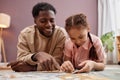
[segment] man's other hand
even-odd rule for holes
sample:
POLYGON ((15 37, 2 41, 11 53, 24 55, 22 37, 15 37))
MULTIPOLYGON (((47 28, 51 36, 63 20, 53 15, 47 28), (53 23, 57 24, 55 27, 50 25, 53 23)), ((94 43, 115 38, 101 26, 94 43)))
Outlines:
POLYGON ((37 70, 37 66, 34 66, 27 63, 23 61, 15 61, 13 62, 9 62, 11 63, 7 64, 7 66, 11 66, 12 70, 18 72, 22 72, 35 71, 37 70))
POLYGON ((41 65, 42 69, 46 71, 59 70, 60 69, 60 65, 59 64, 55 59, 54 57, 47 53, 43 52, 38 52, 40 53, 35 54, 33 58, 35 58, 40 65, 41 65))

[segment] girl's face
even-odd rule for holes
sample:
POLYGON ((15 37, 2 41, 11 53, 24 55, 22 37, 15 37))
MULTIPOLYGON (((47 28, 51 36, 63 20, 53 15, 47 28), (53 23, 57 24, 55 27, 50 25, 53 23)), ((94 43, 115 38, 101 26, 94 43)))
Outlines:
POLYGON ((87 41, 88 37, 89 28, 76 28, 75 27, 71 28, 68 32, 68 34, 74 44, 78 47, 82 46, 86 41, 87 41))

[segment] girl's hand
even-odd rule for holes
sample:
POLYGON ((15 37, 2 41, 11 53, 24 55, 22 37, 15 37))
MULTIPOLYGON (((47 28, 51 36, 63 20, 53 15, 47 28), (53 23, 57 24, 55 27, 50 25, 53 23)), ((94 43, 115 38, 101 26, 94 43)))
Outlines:
POLYGON ((95 62, 90 60, 85 60, 87 61, 84 61, 77 66, 83 67, 81 69, 76 72, 77 73, 85 72, 89 72, 93 70, 94 68, 95 62))
POLYGON ((74 70, 74 68, 71 62, 70 61, 66 61, 61 65, 60 70, 66 72, 73 72, 74 70))

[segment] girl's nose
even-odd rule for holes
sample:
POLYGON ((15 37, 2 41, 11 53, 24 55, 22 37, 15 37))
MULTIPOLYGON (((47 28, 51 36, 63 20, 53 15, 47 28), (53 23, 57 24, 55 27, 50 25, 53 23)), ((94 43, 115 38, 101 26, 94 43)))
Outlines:
POLYGON ((80 44, 82 42, 80 40, 76 40, 76 44, 80 44))

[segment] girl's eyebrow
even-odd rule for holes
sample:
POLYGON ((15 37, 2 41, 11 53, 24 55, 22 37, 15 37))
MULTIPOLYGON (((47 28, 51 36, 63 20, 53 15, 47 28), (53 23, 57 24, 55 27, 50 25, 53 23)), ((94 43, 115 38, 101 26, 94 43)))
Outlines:
POLYGON ((75 39, 76 38, 70 37, 71 39, 75 39))

